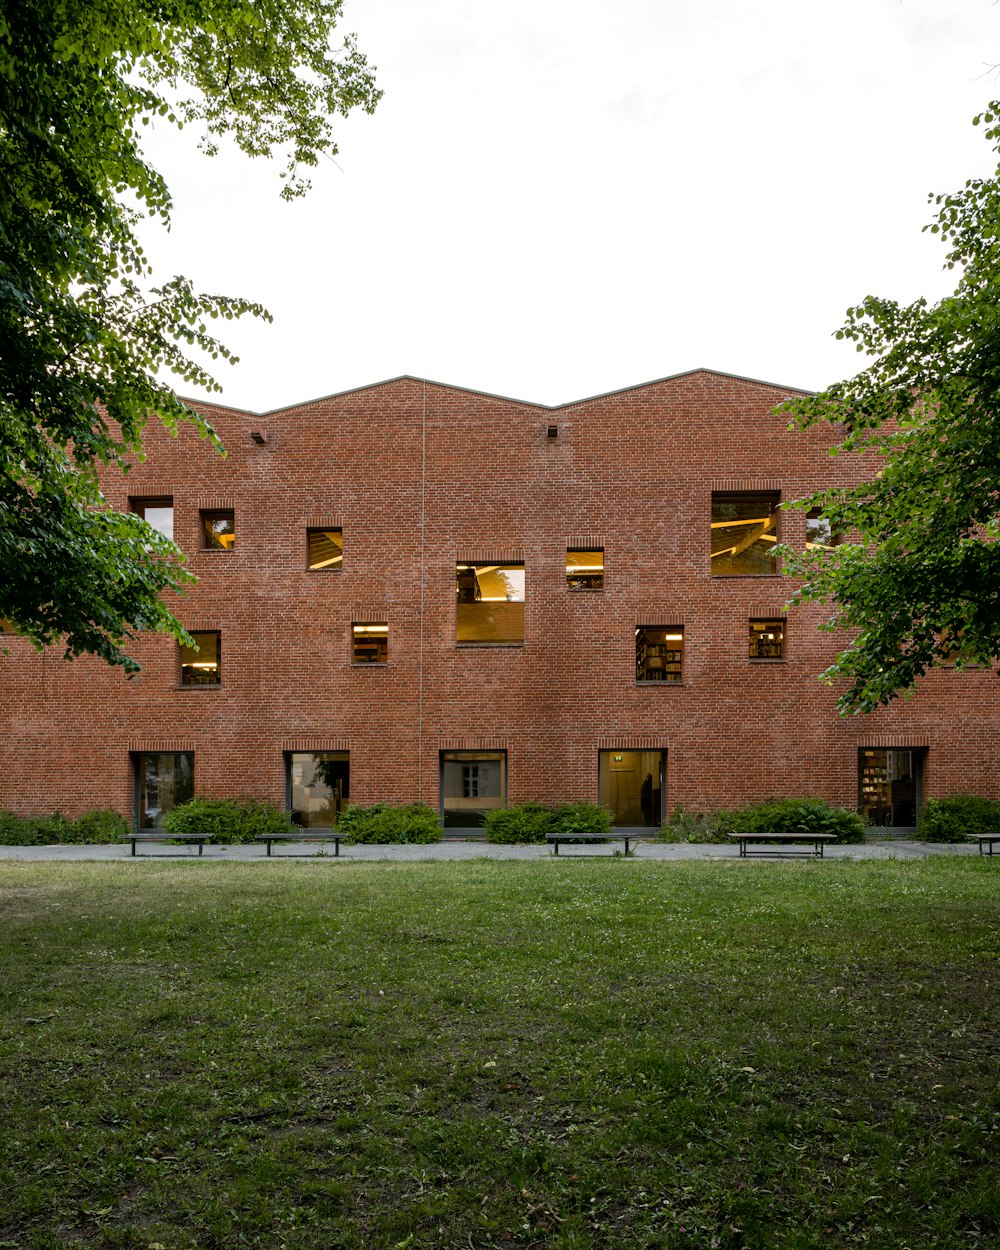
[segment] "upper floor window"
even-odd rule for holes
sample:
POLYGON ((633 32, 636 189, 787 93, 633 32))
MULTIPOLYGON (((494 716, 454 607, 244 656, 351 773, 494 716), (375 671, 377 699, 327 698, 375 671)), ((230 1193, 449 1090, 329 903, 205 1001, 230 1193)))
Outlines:
POLYGON ((456 565, 456 590, 457 596, 456 641, 468 644, 518 644, 524 642, 525 571, 523 563, 487 564, 488 563, 456 565))
POLYGON ((656 627, 640 626, 635 630, 636 652, 636 681, 641 682, 665 682, 678 683, 682 681, 684 632, 681 626, 656 627))
POLYGON ((570 590, 604 590, 604 549, 580 550, 566 550, 566 567, 567 585, 570 590))
POLYGON ((386 664, 388 659, 388 627, 387 623, 369 624, 356 624, 352 625, 353 643, 352 659, 355 664, 367 663, 386 664))
POLYGON ((820 508, 813 508, 806 513, 806 543, 807 549, 820 548, 831 548, 839 544, 841 540, 841 535, 833 530, 830 520, 825 516, 820 508))
POLYGON ((185 686, 212 686, 221 684, 221 634, 217 631, 190 631, 196 647, 181 645, 180 649, 181 671, 181 684, 185 686))
POLYGON ((223 510, 201 510, 200 515, 202 534, 202 545, 204 549, 229 551, 233 549, 235 544, 235 523, 234 512, 231 508, 223 510))
POLYGON ((760 575, 776 574, 777 566, 774 550, 778 541, 779 495, 771 492, 758 494, 713 492, 711 523, 711 569, 713 576, 760 575))
POLYGON ((342 567, 343 529, 315 529, 309 528, 307 533, 308 568, 312 570, 324 569, 338 570, 342 567))
POLYGON ((751 619, 749 623, 749 659, 779 660, 784 658, 785 621, 773 617, 772 619, 751 619))
POLYGON ((163 536, 172 541, 174 526, 174 513, 172 497, 130 498, 130 510, 144 520, 153 528, 159 531, 163 536))

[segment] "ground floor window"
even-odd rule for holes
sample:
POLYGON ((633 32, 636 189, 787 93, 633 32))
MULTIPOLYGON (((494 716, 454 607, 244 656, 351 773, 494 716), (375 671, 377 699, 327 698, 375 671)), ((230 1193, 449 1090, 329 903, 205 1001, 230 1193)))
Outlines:
POLYGON ((293 822, 305 828, 330 828, 335 825, 343 807, 349 799, 349 752, 345 751, 286 752, 286 770, 287 802, 293 822))
POLYGON ((599 803, 612 811, 615 826, 659 826, 663 821, 666 765, 666 752, 661 750, 600 750, 599 755, 599 803))
POLYGON ((858 807, 866 825, 882 827, 916 827, 920 800, 922 752, 910 749, 864 748, 859 751, 858 807))
POLYGON ((135 756, 136 796, 137 823, 139 828, 151 828, 162 827, 165 814, 193 798, 194 753, 180 752, 176 753, 140 753, 135 756))
POLYGON ((506 806, 506 752, 450 751, 441 754, 441 806, 443 822, 446 827, 479 827, 488 811, 506 806))

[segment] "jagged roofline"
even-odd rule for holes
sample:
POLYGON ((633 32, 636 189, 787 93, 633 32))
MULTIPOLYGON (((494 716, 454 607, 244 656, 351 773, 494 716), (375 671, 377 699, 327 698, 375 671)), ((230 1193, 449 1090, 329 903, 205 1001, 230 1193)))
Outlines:
POLYGON ((813 391, 701 367, 555 405, 547 405, 407 374, 394 377, 268 410, 253 410, 202 399, 185 399, 184 402, 236 412, 256 417, 272 416, 344 396, 401 382, 414 382, 443 389, 499 400, 548 412, 555 412, 687 377, 702 374, 748 383, 795 394, 810 395, 813 391))

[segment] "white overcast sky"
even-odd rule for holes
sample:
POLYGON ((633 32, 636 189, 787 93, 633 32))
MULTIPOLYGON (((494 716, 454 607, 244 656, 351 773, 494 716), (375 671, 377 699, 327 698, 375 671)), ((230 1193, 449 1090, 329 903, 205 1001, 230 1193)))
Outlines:
POLYGON ((950 290, 941 244, 920 230, 932 215, 926 197, 992 172, 996 161, 972 118, 1000 88, 1000 8, 991 0, 503 0, 346 0, 343 29, 355 32, 385 94, 375 114, 341 123, 337 164, 323 161, 307 199, 289 205, 278 199, 280 162, 199 155, 193 134, 157 127, 147 150, 175 193, 173 228, 146 236, 158 279, 184 272, 201 290, 242 295, 267 305, 274 324, 227 324, 223 333, 243 357, 237 367, 218 366, 224 403, 262 411, 404 374, 555 405, 702 366, 813 390, 857 370, 861 358, 832 338, 846 308, 870 293, 907 300, 950 290))

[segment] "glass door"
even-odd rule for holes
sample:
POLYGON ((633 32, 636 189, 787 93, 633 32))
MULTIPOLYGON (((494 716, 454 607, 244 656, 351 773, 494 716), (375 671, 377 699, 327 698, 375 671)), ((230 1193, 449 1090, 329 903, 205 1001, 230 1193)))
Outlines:
POLYGON ((601 750, 599 754, 599 803, 613 811, 614 825, 630 827, 659 827, 663 822, 665 788, 666 752, 661 750, 601 750))

